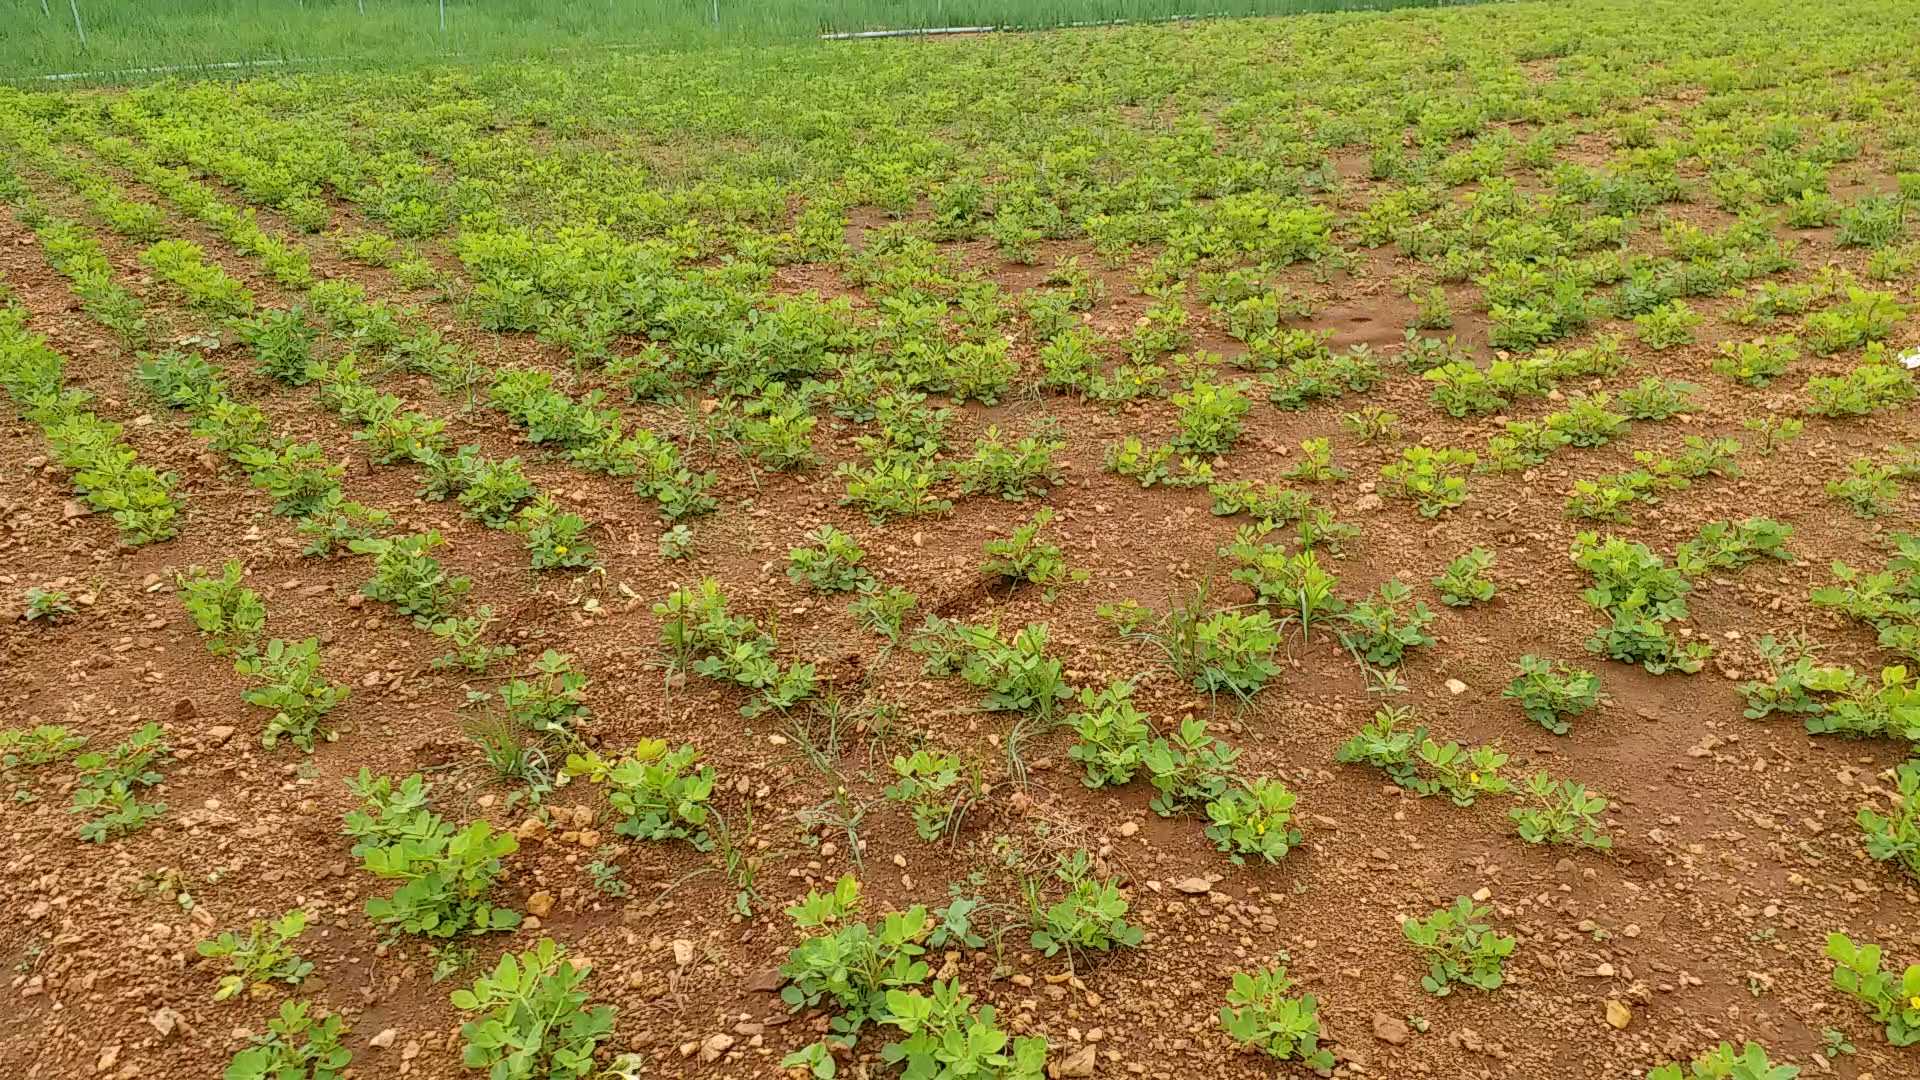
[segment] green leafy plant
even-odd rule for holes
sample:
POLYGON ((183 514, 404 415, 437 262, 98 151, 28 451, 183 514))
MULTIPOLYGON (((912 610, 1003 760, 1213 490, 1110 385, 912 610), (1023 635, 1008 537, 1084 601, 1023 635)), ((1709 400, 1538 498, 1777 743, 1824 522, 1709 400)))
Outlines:
POLYGON ((321 657, 317 638, 293 643, 274 637, 261 652, 244 654, 235 663, 236 672, 261 682, 242 694, 249 704, 274 711, 262 734, 262 746, 272 749, 281 737, 287 737, 302 749, 311 752, 323 718, 349 696, 348 688, 327 681, 320 673, 321 657))
POLYGON ((956 824, 962 809, 962 801, 957 790, 961 785, 962 762, 954 755, 920 749, 910 756, 896 755, 889 764, 898 780, 883 790, 887 799, 908 805, 918 835, 922 840, 933 842, 942 839, 956 824))
POLYGON ((1525 842, 1539 844, 1570 844, 1601 851, 1611 850, 1612 841, 1602 829, 1598 818, 1610 805, 1606 799, 1590 792, 1582 784, 1569 780, 1557 780, 1543 770, 1531 774, 1524 789, 1524 795, 1533 805, 1509 810, 1509 816, 1515 823, 1517 833, 1525 842))
POLYGON ((1042 904, 1039 884, 1029 879, 1027 889, 1035 927, 1030 944, 1049 958, 1065 951, 1070 958, 1090 952, 1105 952, 1117 947, 1130 948, 1139 945, 1145 936, 1141 929, 1124 921, 1130 905, 1112 880, 1095 883, 1090 877, 1090 859, 1083 849, 1061 858, 1054 875, 1066 887, 1063 897, 1050 904, 1042 904))
POLYGON ((1246 781, 1231 787, 1220 797, 1207 803, 1206 812, 1210 822, 1205 832, 1219 850, 1227 852, 1234 865, 1242 865, 1248 855, 1256 855, 1269 863, 1276 862, 1301 843, 1302 834, 1292 825, 1297 796, 1280 780, 1260 778, 1246 781))
POLYGON ((1802 1071, 1796 1066, 1773 1064, 1764 1048, 1757 1043, 1749 1042, 1738 1052, 1730 1043, 1722 1043, 1715 1049, 1696 1057, 1684 1072, 1680 1063, 1669 1062, 1656 1067, 1647 1073, 1647 1080, 1796 1080, 1802 1071))
POLYGON ((709 803, 718 775, 711 765, 697 766, 698 751, 689 744, 672 750, 664 739, 649 739, 640 741, 629 754, 610 763, 593 752, 568 756, 566 774, 607 785, 609 804, 625 817, 614 827, 617 834, 643 840, 684 839, 703 852, 714 846, 707 825, 712 812, 709 803))
POLYGON ((1056 586, 1071 581, 1085 580, 1087 574, 1068 570, 1061 550, 1056 544, 1040 539, 1040 532, 1054 520, 1052 509, 1043 508, 1024 524, 1016 526, 1009 537, 988 540, 982 547, 986 558, 981 571, 1008 581, 1056 586))
POLYGON ((501 870, 500 859, 518 849, 513 833, 495 833, 487 821, 476 820, 460 831, 422 808, 402 820, 400 834, 355 847, 367 870, 379 878, 402 882, 391 896, 370 898, 365 906, 367 916, 393 934, 404 932, 439 940, 513 929, 522 920, 518 913, 491 903, 491 889, 501 870))
POLYGON ((565 958, 565 949, 544 937, 533 948, 517 954, 504 952, 491 973, 478 977, 470 988, 452 991, 452 1005, 467 1013, 482 1012, 481 1016, 460 1026, 465 1045, 461 1062, 469 1069, 487 1069, 491 1080, 559 1080, 600 1075, 594 1056, 596 1046, 612 1037, 616 1010, 606 1006, 588 1006, 589 995, 581 986, 591 974, 591 966, 565 958))
POLYGON ((373 556, 373 576, 361 589, 362 593, 373 599, 393 604, 402 614, 411 615, 417 624, 425 627, 454 614, 471 586, 471 579, 448 574, 431 552, 445 545, 446 541, 436 530, 424 533, 398 537, 350 541, 351 551, 373 556))
POLYGON ((1892 468, 1865 458, 1857 458, 1849 462, 1847 475, 1827 483, 1826 493, 1845 504, 1857 517, 1870 518, 1881 516, 1892 509, 1899 495, 1892 468))
POLYGON ((133 832, 166 812, 166 803, 140 803, 140 791, 158 784, 162 778, 156 766, 161 757, 171 752, 157 723, 148 723, 110 750, 82 753, 73 760, 79 775, 69 811, 89 818, 78 829, 82 839, 97 843, 133 832))
POLYGON ((788 556, 788 576, 794 582, 825 592, 845 592, 857 590, 872 582, 872 576, 860 565, 866 554, 852 537, 830 525, 824 525, 805 537, 813 546, 792 548, 788 556))
POLYGON ((1461 896, 1448 908, 1435 909, 1426 919, 1406 918, 1400 924, 1405 938, 1428 962, 1428 972, 1421 980, 1422 987, 1435 996, 1449 995, 1456 984, 1491 992, 1504 984, 1503 962, 1516 950, 1517 938, 1497 933, 1486 921, 1492 909, 1475 904, 1470 897, 1461 896))
POLYGON ((26 591, 22 618, 28 622, 56 623, 75 613, 75 609, 68 594, 62 590, 31 587, 26 591))
POLYGON ((524 536, 533 570, 569 568, 582 569, 595 565, 596 548, 588 537, 589 523, 578 514, 563 511, 551 497, 543 494, 521 508, 509 528, 524 536))
POLYGON ((1396 578, 1390 578, 1380 586, 1377 597, 1353 603, 1341 617, 1350 628, 1339 631, 1342 643, 1370 664, 1383 667, 1397 667, 1408 649, 1432 645, 1435 639, 1425 630, 1435 616, 1422 601, 1413 601, 1410 606, 1411 589, 1396 578))
POLYGON ((1857 1000, 1875 1022, 1883 1024, 1886 1038, 1894 1047, 1920 1044, 1920 964, 1909 965, 1899 976, 1891 970, 1882 970, 1882 949, 1876 944, 1856 944, 1844 933, 1834 933, 1829 936, 1825 954, 1835 964, 1831 981, 1835 988, 1857 1000))
POLYGON ((1083 782, 1091 789, 1128 783, 1144 765, 1152 734, 1146 718, 1133 704, 1133 684, 1116 681, 1097 693, 1090 689, 1080 690, 1078 699, 1082 710, 1068 715, 1067 724, 1079 740, 1069 750, 1069 756, 1084 766, 1083 782))
POLYGON ((1703 318, 1682 301, 1674 299, 1633 317, 1640 341, 1657 352, 1680 345, 1690 344, 1695 340, 1694 333, 1703 318))
POLYGON ((1433 583, 1440 593, 1442 601, 1449 606, 1464 607, 1489 601, 1496 595, 1497 585, 1485 577, 1485 572, 1494 566, 1496 559, 1494 553, 1486 549, 1475 547, 1453 559, 1433 583))
POLYGON ((1204 719, 1186 716, 1172 738, 1157 738, 1143 751, 1142 762, 1157 793, 1149 806, 1164 818, 1224 797, 1232 782, 1239 751, 1209 734, 1204 719))
POLYGON ((1871 807, 1864 807, 1858 813, 1856 820, 1862 832, 1864 846, 1869 856, 1877 861, 1888 862, 1920 880, 1920 763, 1905 763, 1896 768, 1895 790, 1891 795, 1891 813, 1883 814, 1871 807))
POLYGON ((292 943, 303 934, 307 926, 308 914, 304 909, 294 909, 270 923, 255 920, 244 937, 233 931, 223 932, 215 938, 198 942, 195 950, 201 957, 226 961, 231 972, 221 977, 214 995, 216 1001, 226 1000, 246 991, 258 994, 270 991, 271 983, 278 981, 297 987, 315 966, 303 959, 292 949, 292 943))
POLYGON ((1466 476, 1478 462, 1478 456, 1472 452, 1453 449, 1435 450, 1424 445, 1405 448, 1400 460, 1383 467, 1381 477, 1399 496, 1415 502, 1422 517, 1432 517, 1465 503, 1468 493, 1466 476))
POLYGON ((1544 657, 1528 654, 1519 658, 1517 665, 1520 674, 1508 684, 1502 696, 1518 703, 1529 718, 1555 734, 1566 735, 1571 729, 1571 719, 1588 711, 1598 703, 1600 695, 1600 679, 1595 673, 1544 657))
POLYGON ((1333 1054, 1319 1045, 1322 1031, 1318 1015, 1318 1002, 1314 995, 1288 996, 1294 985, 1281 964, 1254 972, 1234 972, 1226 1001, 1219 1013, 1220 1026, 1238 1043, 1258 1050, 1279 1061, 1297 1060, 1312 1070, 1330 1070, 1334 1064, 1333 1054))
POLYGON ((289 1001, 282 1004, 277 1017, 268 1023, 268 1033, 253 1038, 253 1045, 237 1053, 221 1076, 223 1080, 339 1080, 352 1060, 352 1052, 340 1043, 346 1028, 338 1015, 328 1015, 316 1019, 311 1013, 312 1006, 309 1002, 289 1001))

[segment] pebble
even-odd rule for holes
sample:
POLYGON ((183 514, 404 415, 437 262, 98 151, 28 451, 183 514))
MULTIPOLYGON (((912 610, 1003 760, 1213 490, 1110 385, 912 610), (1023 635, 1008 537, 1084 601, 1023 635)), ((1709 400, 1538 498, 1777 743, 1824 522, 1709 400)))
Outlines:
POLYGON ((1375 1012, 1372 1016, 1372 1028, 1374 1036, 1381 1041, 1393 1045, 1403 1045, 1410 1036, 1409 1028, 1404 1021, 1383 1012, 1375 1012))
POLYGON ((1605 1020, 1612 1027, 1619 1030, 1625 1030, 1631 1023, 1633 1016, 1631 1009, 1623 1002, 1610 998, 1605 1001, 1605 1020))

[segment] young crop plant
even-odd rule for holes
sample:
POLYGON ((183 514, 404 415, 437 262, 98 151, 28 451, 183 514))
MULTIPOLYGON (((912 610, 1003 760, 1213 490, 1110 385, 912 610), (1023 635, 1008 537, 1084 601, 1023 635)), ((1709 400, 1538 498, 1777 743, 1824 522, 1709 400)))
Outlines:
POLYGON ((1699 389, 1696 385, 1687 382, 1649 377, 1620 392, 1618 400, 1627 417, 1635 420, 1658 421, 1691 411, 1692 397, 1699 389))
POLYGON ((562 510, 550 496, 542 494, 531 504, 523 506, 508 529, 523 536, 528 548, 532 568, 536 570, 561 569, 585 569, 596 565, 596 548, 587 536, 590 526, 583 517, 562 510))
POLYGON ((1800 357, 1799 340, 1789 334, 1770 337, 1758 337, 1746 342, 1725 341, 1721 344, 1719 354, 1711 363, 1713 373, 1750 387, 1765 387, 1786 373, 1800 357))
POLYGON ((535 486, 524 476, 518 456, 499 461, 476 459, 466 472, 456 498, 464 510, 465 515, 493 528, 504 528, 510 524, 517 509, 537 495, 535 486))
POLYGON ((1803 321, 1801 333, 1810 351, 1821 357, 1866 345, 1883 343, 1910 311, 1893 293, 1848 286, 1844 300, 1808 315, 1803 321))
POLYGON ((26 590, 21 618, 28 623, 40 622, 48 624, 57 623, 75 614, 76 610, 69 595, 63 590, 31 587, 26 590))
POLYGON ((981 568, 982 572, 1013 583, 1041 584, 1053 588, 1071 581, 1085 581, 1088 575, 1083 571, 1068 571, 1061 548, 1040 538, 1040 532, 1055 519, 1052 509, 1042 508, 1025 524, 1015 527, 1011 536, 986 541, 982 549, 986 558, 981 568))
POLYGON ((1883 1024, 1885 1037, 1894 1046, 1920 1045, 1920 964, 1910 965, 1897 976, 1892 969, 1882 971, 1882 948, 1876 944, 1857 944, 1842 932, 1829 936, 1825 954, 1835 964, 1831 981, 1835 988, 1856 999, 1874 1021, 1883 1024))
POLYGON ((1149 807, 1166 818, 1224 797, 1234 779, 1234 770, 1241 752, 1209 734, 1204 720, 1189 716, 1183 719, 1173 739, 1158 738, 1146 747, 1141 760, 1157 793, 1149 807))
POLYGON ((1408 726, 1412 719, 1411 710, 1401 707, 1388 707, 1377 711, 1360 731, 1337 749, 1334 760, 1343 764, 1365 764, 1381 770, 1398 786, 1412 790, 1420 782, 1416 757, 1417 750, 1427 739, 1427 728, 1423 725, 1408 726))
POLYGON ((348 688, 327 681, 320 673, 319 640, 311 638, 295 643, 274 637, 261 651, 244 653, 235 663, 235 671, 259 682, 242 695, 249 704, 274 711, 262 734, 262 745, 271 750, 283 736, 305 751, 312 752, 317 737, 332 737, 319 731, 323 718, 349 696, 348 688))
POLYGON ((1066 447, 1065 439, 1059 436, 1057 426, 1050 421, 1043 424, 1038 432, 1022 437, 1009 446, 997 427, 990 426, 982 438, 976 440, 974 455, 954 465, 953 472, 965 493, 989 492, 1009 501, 1020 501, 1060 483, 1060 475, 1053 456, 1066 447))
POLYGON ((1891 812, 1885 815, 1870 807, 1860 809, 1856 819, 1863 836, 1864 847, 1871 859, 1892 864, 1920 880, 1920 763, 1908 762, 1897 767, 1891 812))
POLYGON ((302 520, 312 516, 340 498, 339 480, 344 474, 346 466, 328 460, 318 443, 286 443, 275 449, 259 446, 242 448, 234 454, 235 459, 248 473, 253 483, 275 499, 274 513, 302 520))
POLYGON ((1340 617, 1350 628, 1339 631, 1342 644, 1369 664, 1380 667, 1398 667, 1408 649, 1433 645, 1435 640, 1426 630, 1435 617, 1423 601, 1411 601, 1411 589, 1396 578, 1389 578, 1380 588, 1376 597, 1353 603, 1340 617))
POLYGON ((1083 782, 1089 789, 1126 784, 1144 767, 1153 736, 1146 717, 1133 704, 1133 684, 1113 681, 1105 690, 1081 689, 1078 700, 1082 710, 1068 715, 1067 724, 1078 739, 1069 750, 1069 756, 1084 767, 1083 782))
POLYGON ((903 1076, 980 1077, 984 1080, 1040 1080, 1046 1073, 1047 1040, 1038 1036, 1009 1037, 996 1023, 996 1011, 991 1005, 974 1009, 974 998, 964 993, 958 979, 932 981, 925 996, 917 991, 895 991, 888 994, 888 1014, 879 1019, 882 1024, 899 1029, 906 1038, 882 1047, 881 1061, 904 1066, 903 1076))
POLYGON ((1899 496, 1899 490, 1894 480, 1894 471, 1892 467, 1879 464, 1867 458, 1856 458, 1849 462, 1847 475, 1828 482, 1825 488, 1828 495, 1846 505, 1856 517, 1873 518, 1881 516, 1892 510, 1899 496))
POLYGON ((826 894, 813 890, 785 911, 800 931, 818 931, 790 951, 780 970, 789 981, 781 990, 781 999, 795 1011, 828 1002, 835 1014, 830 1020, 828 1040, 850 1048, 865 1025, 887 1016, 889 995, 924 983, 930 974, 928 964, 921 958, 937 925, 924 906, 916 905, 904 912, 888 913, 878 927, 851 918, 859 905, 859 882, 846 874, 826 894))
POLYGON ((1478 456, 1472 452, 1453 449, 1435 450, 1424 445, 1405 448, 1400 460, 1383 467, 1380 475, 1395 494, 1416 503, 1422 517, 1433 517, 1464 504, 1468 493, 1467 476, 1478 462, 1478 456))
MULTIPOLYGON (((501 872, 500 859, 518 849, 512 832, 496 833, 486 820, 477 820, 460 830, 425 809, 416 809, 395 821, 395 834, 377 833, 354 847, 366 869, 377 877, 402 883, 391 896, 370 898, 365 904, 366 915, 393 935, 405 932, 441 941, 459 936, 511 930, 522 921, 518 913, 491 903, 492 886, 501 872)), ((388 818, 386 808, 380 807, 382 823, 388 818)))
POLYGON ((1460 896, 1451 907, 1436 909, 1426 919, 1406 918, 1400 924, 1405 938, 1429 963, 1427 974, 1421 978, 1421 986, 1434 996, 1447 996, 1457 984, 1490 992, 1504 985, 1504 962, 1516 950, 1517 938, 1497 933, 1486 921, 1492 909, 1475 904, 1470 897, 1460 896))
POLYGON ((1447 567, 1433 582, 1445 604, 1455 607, 1466 607, 1492 600, 1497 592, 1497 585, 1486 577, 1486 572, 1494 566, 1496 558, 1493 552, 1483 548, 1475 547, 1450 561, 1447 567))
POLYGON ((1511 783, 1499 773, 1511 756, 1489 745, 1466 747, 1452 741, 1442 744, 1431 738, 1422 738, 1415 756, 1415 775, 1410 788, 1423 797, 1444 794, 1458 807, 1472 806, 1481 795, 1503 795, 1511 792, 1511 783))
POLYGON ((1280 664, 1274 659, 1281 640, 1279 624, 1265 610, 1245 611, 1228 609, 1217 611, 1199 620, 1192 626, 1190 663, 1195 688, 1211 693, 1226 691, 1243 700, 1249 699, 1280 673, 1280 664))
POLYGON ((160 759, 171 752, 157 723, 149 723, 109 750, 82 753, 73 760, 79 775, 69 811, 87 818, 78 831, 83 840, 99 843, 135 832, 165 812, 167 804, 139 802, 141 791, 157 784, 163 779, 156 766, 160 759))
POLYGON ((1323 1030, 1318 1016, 1318 1002, 1313 994, 1290 996, 1293 984, 1282 964, 1254 972, 1234 972, 1231 987, 1219 1014, 1220 1025, 1240 1045, 1254 1048, 1279 1061, 1298 1060, 1309 1069, 1331 1071, 1335 1062, 1332 1053, 1319 1045, 1323 1030))
POLYGON ((354 541, 371 539, 394 529, 393 515, 384 510, 342 498, 333 500, 297 525, 296 532, 309 541, 301 554, 329 559, 338 552, 348 551, 354 541))
POLYGON ((1639 340, 1650 348, 1660 351, 1694 342, 1696 330, 1703 318, 1680 299, 1674 299, 1633 317, 1639 340))
POLYGON ((1400 433, 1400 415, 1369 404, 1356 411, 1343 413, 1340 418, 1343 428, 1362 444, 1370 444, 1397 439, 1400 433))
POLYGON ((845 495, 840 502, 861 509, 875 525, 882 524, 891 519, 924 514, 944 514, 952 509, 952 501, 938 498, 933 494, 933 486, 939 479, 939 473, 930 456, 896 452, 876 457, 865 466, 843 461, 836 470, 836 477, 846 480, 845 495))
POLYGON ((958 827, 959 818, 964 811, 965 792, 961 790, 963 765, 955 755, 919 749, 910 756, 896 755, 889 764, 898 780, 884 789, 885 798, 908 805, 918 836, 926 842, 938 842, 958 827))
MULTIPOLYGON (((1614 400, 1611 395, 1601 393, 1592 395, 1578 395, 1570 400, 1566 409, 1549 415, 1542 422, 1545 431, 1557 433, 1564 436, 1564 444, 1580 448, 1591 448, 1605 445, 1626 431, 1631 416, 1627 413, 1615 412, 1609 406, 1614 400)), ((1509 425, 1509 435, 1517 437, 1509 425)))
POLYGON ((1695 1058, 1686 1070, 1678 1062, 1667 1062, 1648 1071, 1646 1080, 1796 1080, 1802 1071, 1795 1065, 1774 1065, 1764 1048, 1757 1043, 1748 1042, 1738 1051, 1731 1044, 1723 1042, 1717 1048, 1695 1058))
POLYGON ((1239 387, 1220 385, 1205 381, 1196 381, 1187 391, 1172 395, 1172 404, 1180 410, 1179 429, 1172 443, 1179 450, 1210 456, 1222 455, 1231 449, 1241 433, 1244 418, 1252 404, 1239 387))
POLYGON ((1246 584, 1253 592, 1257 602, 1281 610, 1288 621, 1297 621, 1303 640, 1310 638, 1314 624, 1345 611, 1345 604, 1334 594, 1338 578, 1322 566, 1317 554, 1309 547, 1289 556, 1281 545, 1260 543, 1272 527, 1264 524, 1242 528, 1236 532, 1234 543, 1221 550, 1221 554, 1235 560, 1239 565, 1231 574, 1232 579, 1246 584))
POLYGON ((822 592, 852 592, 874 585, 873 577, 861 564, 865 556, 864 551, 852 537, 830 525, 824 525, 805 536, 811 545, 790 549, 788 559, 788 576, 796 585, 803 585, 822 592))
POLYGON ((898 644, 906 617, 918 604, 918 596, 899 586, 881 587, 876 583, 861 589, 848 610, 863 628, 879 634, 891 643, 898 644))
POLYGON ((312 347, 319 332, 306 321, 303 310, 297 306, 289 309, 263 308, 250 318, 235 320, 231 325, 239 339, 254 354, 257 372, 292 386, 304 386, 314 378, 312 347))
POLYGON ((1677 545, 1673 565, 1681 574, 1691 577, 1710 570, 1739 568, 1763 556, 1790 562, 1795 556, 1784 546, 1793 533, 1793 528, 1767 518, 1753 517, 1738 522, 1714 521, 1701 527, 1695 538, 1677 545))
POLYGON ((408 536, 351 541, 349 547, 354 553, 373 555, 373 576, 360 590, 371 599, 393 604, 403 614, 412 616, 417 624, 424 628, 455 613, 471 587, 470 578, 449 575, 431 552, 447 543, 437 530, 408 536))
POLYGON ((1593 708, 1600 699, 1600 680, 1595 673, 1543 657, 1527 653, 1516 662, 1520 674, 1508 684, 1503 696, 1518 703, 1529 718, 1554 734, 1565 735, 1571 731, 1571 720, 1593 708))
POLYGON ((661 638, 668 651, 670 670, 691 670, 706 677, 729 682, 757 692, 755 697, 742 707, 742 714, 751 718, 769 709, 785 710, 812 696, 817 682, 814 665, 802 663, 782 667, 772 656, 778 641, 750 618, 732 614, 716 579, 707 578, 697 587, 676 589, 665 601, 654 605, 653 614, 662 619, 661 638))
POLYGON ((589 994, 581 987, 591 973, 591 965, 571 960, 552 939, 542 938, 533 948, 517 954, 504 952, 491 972, 476 979, 470 988, 452 991, 451 1002, 457 1010, 483 1015, 460 1026, 465 1041, 462 1062, 469 1069, 487 1069, 496 1080, 579 1080, 604 1074, 594 1059, 596 1046, 612 1037, 616 1010, 602 1005, 588 1006, 589 994))
POLYGON ((1743 422, 1743 429, 1757 436, 1760 440, 1755 449, 1760 456, 1769 457, 1778 449, 1798 438, 1804 429, 1804 420, 1788 417, 1766 416, 1749 418, 1743 422))
POLYGON ((431 664, 435 670, 462 670, 472 674, 484 673, 495 660, 516 655, 517 647, 511 644, 488 642, 484 638, 489 627, 497 620, 491 607, 483 604, 468 615, 444 617, 433 623, 430 628, 433 635, 451 645, 451 651, 434 659, 431 664))
POLYGON ((1220 797, 1209 802, 1205 809, 1210 823, 1204 832, 1235 865, 1243 865, 1247 856, 1257 856, 1269 863, 1276 862, 1301 843, 1303 835, 1293 825, 1297 797, 1281 780, 1260 778, 1233 785, 1220 797))
POLYGON ((312 1016, 312 1003, 303 1001, 283 1002, 277 1017, 269 1021, 267 1034, 253 1037, 253 1045, 238 1052, 222 1074, 223 1080, 340 1080, 352 1060, 352 1051, 340 1043, 346 1029, 339 1015, 312 1016))
POLYGON ((1305 439, 1301 444, 1302 458, 1283 474, 1285 478, 1306 483, 1325 483, 1343 479, 1348 475, 1346 470, 1334 465, 1330 440, 1324 437, 1305 439))
POLYGON ((1047 655, 1048 627, 1042 623, 1028 624, 1007 639, 991 628, 955 626, 963 656, 959 671, 963 679, 986 693, 980 706, 989 711, 1023 712, 1044 720, 1052 717, 1059 702, 1072 698, 1075 690, 1066 682, 1062 661, 1047 655))
POLYGON ((1084 954, 1138 946, 1144 938, 1143 930, 1124 921, 1130 904, 1111 880, 1096 882, 1090 878, 1090 858, 1083 849, 1061 857, 1054 875, 1066 887, 1063 897, 1049 905, 1042 902, 1040 883, 1030 878, 1025 884, 1034 927, 1030 944, 1049 958, 1065 951, 1070 963, 1084 954))
POLYGON ((1543 770, 1530 774, 1522 795, 1531 805, 1509 810, 1520 839, 1532 844, 1570 844, 1598 851, 1611 850, 1612 842, 1597 818, 1609 808, 1608 800, 1589 791, 1585 786, 1570 780, 1557 780, 1543 770))
POLYGON ((313 970, 315 965, 299 957, 292 944, 305 932, 309 915, 304 909, 294 909, 269 923, 259 920, 253 922, 245 936, 233 931, 222 932, 217 938, 197 942, 196 951, 203 958, 224 960, 231 971, 221 977, 213 997, 215 1001, 227 1000, 245 992, 256 997, 271 993, 274 981, 297 987, 313 970))

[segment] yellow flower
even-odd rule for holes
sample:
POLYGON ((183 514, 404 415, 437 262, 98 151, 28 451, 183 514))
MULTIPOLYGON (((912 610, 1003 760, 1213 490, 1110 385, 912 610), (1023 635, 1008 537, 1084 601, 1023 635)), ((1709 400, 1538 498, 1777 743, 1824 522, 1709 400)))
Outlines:
POLYGON ((555 545, 555 553, 558 555, 563 556, 568 553, 568 547, 564 545, 555 545))
POLYGON ((1920 995, 1915 995, 1909 999, 1909 1007, 1914 1010, 1920 1010, 1920 995))
POLYGON ((1476 771, 1470 771, 1468 777, 1470 783, 1478 785, 1481 779, 1480 774, 1476 771))

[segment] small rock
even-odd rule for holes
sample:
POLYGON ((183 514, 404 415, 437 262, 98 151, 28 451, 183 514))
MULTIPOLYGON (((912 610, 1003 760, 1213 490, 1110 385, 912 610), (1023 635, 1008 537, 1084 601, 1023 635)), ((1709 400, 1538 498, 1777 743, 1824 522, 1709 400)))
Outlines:
POLYGON ((228 725, 216 725, 207 729, 207 738, 214 745, 222 745, 233 736, 236 730, 234 726, 228 725))
POLYGON ((1628 1027, 1632 1020, 1633 1015, 1631 1009, 1624 1003, 1616 999, 1608 998, 1605 1003, 1605 1018, 1607 1023, 1615 1029, 1624 1030, 1628 1027))
POLYGON ((689 939, 675 939, 671 945, 675 963, 678 968, 685 969, 691 964, 694 954, 694 945, 689 939))
POLYGON ((543 890, 534 893, 529 896, 526 903, 528 913, 536 917, 543 918, 549 915, 554 905, 554 897, 550 892, 543 890))
POLYGON ((1208 893, 1211 889, 1211 883, 1204 878, 1195 876, 1174 882, 1171 886, 1174 890, 1183 893, 1195 895, 1208 893))
POLYGON ((373 1048, 386 1049, 391 1047, 397 1037, 397 1029, 388 1028, 381 1031, 370 1039, 368 1045, 373 1048))
POLYGON ((1381 1041, 1393 1045, 1405 1044, 1410 1035, 1409 1028, 1404 1021, 1383 1012, 1375 1012, 1372 1016, 1372 1028, 1374 1036, 1381 1041))
POLYGON ((1138 823, 1133 821, 1127 821, 1120 825, 1118 829, 1119 834, 1124 837, 1131 837, 1137 834, 1140 827, 1138 823))
POLYGON ((1454 695, 1458 695, 1466 692, 1469 688, 1465 683, 1458 679, 1454 678, 1449 678, 1444 684, 1449 693, 1454 695))
POLYGON ((106 1072, 114 1068, 118 1062, 118 1058, 121 1048, 121 1044, 112 1044, 102 1048, 96 1062, 96 1072, 106 1072))
POLYGON ((767 993, 778 993, 786 983, 786 978, 777 967, 761 970, 746 981, 746 989, 752 992, 767 993))
POLYGON ((169 1007, 162 1006, 148 1016, 148 1023, 164 1037, 171 1036, 184 1019, 181 1014, 169 1007))
POLYGON ((1093 1076, 1097 1059, 1097 1047, 1088 1044, 1049 1067, 1049 1076, 1056 1078, 1084 1078, 1093 1076))
POLYGON ((700 1046, 699 1057, 702 1062, 711 1063, 718 1060, 723 1054, 735 1044, 735 1037, 725 1033, 718 1033, 707 1038, 700 1046))

